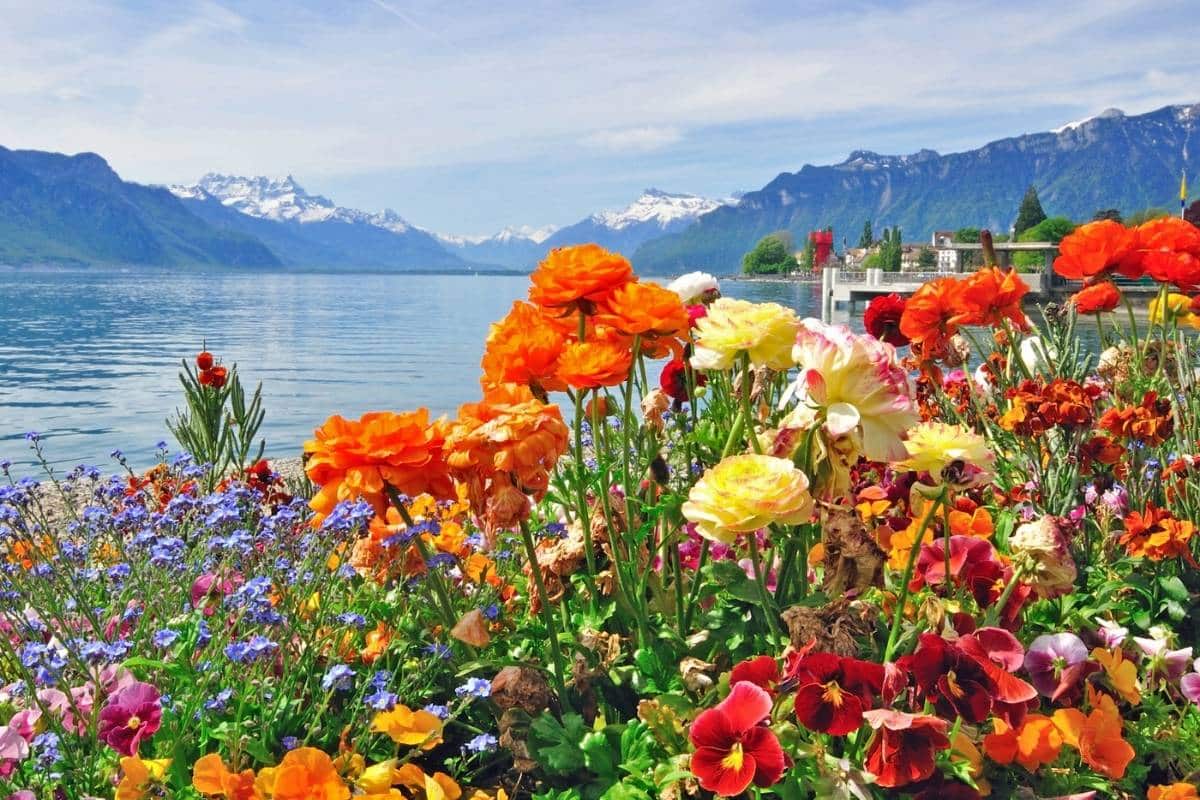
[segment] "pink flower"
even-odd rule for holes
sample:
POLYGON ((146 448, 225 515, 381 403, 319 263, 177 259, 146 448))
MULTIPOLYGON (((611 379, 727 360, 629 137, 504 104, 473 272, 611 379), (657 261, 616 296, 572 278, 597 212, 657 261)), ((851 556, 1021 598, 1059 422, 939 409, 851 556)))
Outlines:
POLYGON ((1025 656, 1024 665, 1030 676, 1030 680, 1040 693, 1054 700, 1081 687, 1083 680, 1088 673, 1088 649, 1082 640, 1074 634, 1065 632, 1057 634, 1039 636, 1031 644, 1025 656))
POLYGON ((160 726, 162 714, 158 689, 149 684, 137 682, 112 695, 100 713, 99 722, 99 737, 107 744, 122 755, 135 756, 142 740, 154 734, 160 726))
POLYGON ((27 742, 31 742, 37 730, 37 726, 42 714, 41 710, 36 709, 27 709, 17 712, 9 721, 8 726, 17 731, 27 742))
POLYGON ((21 761, 28 757, 30 751, 29 743, 16 728, 10 725, 2 725, 0 729, 0 760, 7 761, 21 761))
POLYGON ((1179 680, 1185 673, 1192 658, 1192 647, 1175 650, 1171 650, 1166 640, 1162 638, 1151 638, 1133 637, 1133 640, 1143 652, 1148 665, 1148 672, 1160 675, 1171 681, 1179 680))

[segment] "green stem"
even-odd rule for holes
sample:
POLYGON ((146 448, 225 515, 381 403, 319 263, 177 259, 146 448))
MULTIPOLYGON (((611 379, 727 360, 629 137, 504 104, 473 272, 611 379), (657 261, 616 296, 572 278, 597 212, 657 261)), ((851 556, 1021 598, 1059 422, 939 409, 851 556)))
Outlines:
MULTIPOLYGON (((897 601, 889 634, 883 657, 884 662, 890 661, 898 642, 902 623, 905 604, 909 593, 909 584, 918 554, 922 546, 924 535, 939 507, 945 500, 946 491, 944 487, 942 491, 932 502, 931 506, 924 516, 911 548, 897 597, 897 601)), ((949 573, 944 578, 949 582, 949 573)))
POLYGON ((566 694, 565 677, 565 663, 558 635, 558 628, 538 563, 535 545, 527 521, 523 519, 520 522, 520 531, 536 589, 539 597, 539 612, 547 629, 552 659, 554 664, 553 679, 561 703, 565 706, 570 706, 566 694))
POLYGON ((700 590, 702 583, 702 572, 707 562, 711 543, 708 539, 704 539, 701 544, 701 550, 684 614, 683 627, 689 631, 694 610, 698 602, 700 590))
POLYGON ((761 455, 763 451, 756 432, 751 405, 751 394, 753 386, 754 375, 752 370, 748 352, 743 359, 741 402, 742 408, 739 416, 744 418, 749 442, 754 452, 761 455))
MULTIPOLYGON (((587 569, 583 576, 586 585, 589 591, 589 602, 594 610, 598 597, 594 580, 596 573, 596 561, 591 532, 590 515, 587 499, 586 472, 582 439, 583 404, 584 390, 579 390, 575 396, 575 412, 573 417, 576 484, 579 517, 581 523, 587 569)), ((598 433, 593 429, 593 443, 598 433)))
POLYGON ((766 588, 765 576, 758 549, 756 533, 752 532, 748 536, 751 563, 763 610, 766 615, 769 627, 775 636, 782 637, 782 632, 774 609, 774 605, 766 588))
MULTIPOLYGON (((453 628, 457 621, 454 609, 442 576, 434 564, 430 563, 432 555, 421 534, 417 532, 412 538, 426 568, 426 573, 433 588, 447 634, 453 628)), ((385 483, 385 491, 391 504, 398 512, 410 532, 415 530, 415 523, 395 488, 385 483)))

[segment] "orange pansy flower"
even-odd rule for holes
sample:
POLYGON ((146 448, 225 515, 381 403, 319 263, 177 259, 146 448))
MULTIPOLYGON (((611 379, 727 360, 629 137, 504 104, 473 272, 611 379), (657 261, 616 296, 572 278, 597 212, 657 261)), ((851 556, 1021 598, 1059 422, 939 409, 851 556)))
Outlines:
POLYGON ((530 301, 544 308, 553 309, 558 315, 567 315, 577 310, 587 314, 593 313, 597 304, 604 300, 619 287, 636 280, 628 260, 595 244, 585 244, 555 249, 540 263, 531 276, 530 301))
POLYGON ((1018 763, 1028 771, 1033 772, 1042 766, 1053 762, 1058 758, 1064 739, 1062 733, 1051 718, 1038 714, 1029 714, 1017 730, 998 717, 993 720, 994 731, 983 739, 983 750, 995 763, 1004 764, 1018 763))
POLYGON ((276 800, 347 800, 350 796, 350 789, 339 774, 330 756, 320 750, 310 747, 301 747, 288 752, 276 767, 265 768, 260 771, 255 788, 261 794, 276 800))
POLYGON ((956 535, 973 536, 979 538, 990 539, 994 531, 994 526, 992 518, 986 508, 978 507, 972 513, 956 510, 951 511, 948 515, 952 534, 956 535))
POLYGON ((1134 749, 1122 737, 1123 720, 1112 698, 1107 695, 1094 692, 1089 685, 1088 693, 1093 703, 1093 710, 1086 716, 1077 708, 1058 709, 1054 715, 1054 722, 1061 732, 1064 741, 1078 748, 1084 764, 1114 780, 1122 778, 1128 765, 1135 755, 1134 749))
POLYGON ((1200 796, 1197 792, 1197 788, 1194 784, 1181 782, 1167 785, 1157 785, 1149 787, 1146 800, 1200 800, 1200 796))
POLYGON ((411 746, 419 746, 427 751, 441 742, 442 722, 436 715, 424 710, 414 711, 403 705, 396 705, 392 710, 377 713, 372 722, 371 731, 386 734, 396 743, 411 746))
POLYGON ((257 797, 254 786, 255 782, 254 772, 248 769, 235 773, 227 768, 218 754, 213 753, 201 757, 193 765, 193 775, 192 786, 200 793, 208 796, 224 798, 224 800, 253 800, 257 797))
POLYGON ((1109 682, 1121 697, 1134 706, 1139 704, 1141 699, 1137 678, 1137 671, 1135 663, 1125 658, 1123 652, 1119 647, 1111 650, 1100 647, 1096 647, 1091 654, 1092 659, 1102 666, 1108 678, 1109 682))

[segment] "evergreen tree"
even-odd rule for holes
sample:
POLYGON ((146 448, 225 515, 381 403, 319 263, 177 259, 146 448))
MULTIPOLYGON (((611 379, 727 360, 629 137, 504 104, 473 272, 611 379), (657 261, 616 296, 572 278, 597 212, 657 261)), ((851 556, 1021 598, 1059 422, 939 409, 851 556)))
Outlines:
POLYGON ((1042 207, 1035 187, 1030 185, 1021 202, 1015 224, 1015 234, 1019 237, 1022 233, 1043 221, 1047 216, 1042 207))
POLYGON ((918 256, 918 266, 923 270, 929 270, 937 266, 937 256, 931 247, 922 247, 918 256))
POLYGON ((1093 221, 1111 220, 1120 223, 1124 221, 1119 210, 1115 208, 1108 208, 1102 209, 1096 211, 1092 218, 1093 221))
POLYGON ((806 239, 800 259, 800 268, 805 271, 811 272, 814 268, 815 254, 815 245, 811 236, 806 239))
POLYGON ((870 248, 875 242, 871 220, 869 219, 865 221, 863 230, 859 240, 858 247, 865 249, 870 248))

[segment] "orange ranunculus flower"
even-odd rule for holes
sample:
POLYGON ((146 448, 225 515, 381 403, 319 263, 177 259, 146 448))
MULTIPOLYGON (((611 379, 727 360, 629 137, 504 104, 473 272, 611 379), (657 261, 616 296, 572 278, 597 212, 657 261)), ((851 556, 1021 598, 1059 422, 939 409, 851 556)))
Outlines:
POLYGON ((1051 718, 1038 714, 1029 714, 1018 728, 1014 729, 999 717, 993 718, 994 731, 983 738, 983 752, 996 763, 1008 765, 1015 761, 1031 773, 1043 766, 1058 759, 1065 737, 1051 718))
POLYGON ((1102 280, 1085 287, 1071 296, 1070 301, 1074 306, 1078 314, 1095 314, 1112 311, 1121 303, 1122 296, 1119 290, 1110 280, 1102 280))
POLYGON ((962 285, 956 278, 946 277, 927 282, 917 289, 906 304, 900 320, 900 331, 914 344, 918 346, 924 358, 935 359, 945 352, 951 338, 958 330, 958 318, 961 312, 958 295, 962 285))
POLYGON ((1155 561, 1176 557, 1190 558, 1189 542, 1196 530, 1192 521, 1177 519, 1166 509, 1160 509, 1150 502, 1144 512, 1132 511, 1124 518, 1124 530, 1118 540, 1131 556, 1140 556, 1155 561))
POLYGON ((1054 263, 1054 272, 1068 279, 1082 280, 1103 274, 1116 272, 1132 279, 1140 278, 1143 272, 1136 256, 1137 234, 1115 220, 1101 220, 1082 225, 1062 239, 1059 245, 1059 254, 1054 263))
POLYGON ((530 300, 541 307, 553 310, 563 316, 578 310, 586 314, 594 313, 596 306, 618 288, 636 279, 629 261, 619 254, 610 252, 596 244, 583 244, 555 249, 540 263, 531 276, 530 300))
POLYGON ((383 486, 388 483, 398 491, 412 496, 427 493, 439 498, 454 498, 454 490, 441 452, 447 423, 440 419, 431 423, 426 408, 404 413, 370 412, 358 420, 349 420, 337 415, 330 417, 304 446, 307 457, 305 468, 309 478, 321 488, 309 504, 321 519, 341 500, 362 499, 370 502, 381 515, 388 505, 383 486))
POLYGON ((1200 800, 1200 795, 1197 791, 1197 787, 1193 784, 1184 782, 1177 782, 1169 785, 1163 784, 1149 787, 1146 800, 1200 800))
POLYGON ((1148 221, 1136 229, 1138 256, 1145 273, 1160 282, 1172 283, 1187 291, 1200 285, 1200 229, 1184 219, 1173 217, 1164 217, 1148 221))
POLYGON ((441 743, 443 725, 441 720, 430 712, 423 710, 414 711, 402 704, 398 704, 391 710, 377 713, 372 721, 371 730, 377 733, 383 733, 390 737, 395 743, 408 746, 419 746, 427 751, 441 743))
POLYGON ((956 297, 960 313, 955 321, 959 325, 984 325, 997 328, 1007 319, 1022 331, 1028 327, 1026 317, 1022 308, 1022 300, 1030 290, 1029 286, 1019 277, 1015 270, 1003 271, 995 266, 979 270, 966 278, 959 287, 956 297))
POLYGON ((1136 754, 1132 746, 1122 738, 1123 719, 1112 698, 1106 694, 1095 691, 1088 685, 1088 695, 1091 700, 1092 710, 1086 717, 1078 708, 1065 708, 1056 710, 1052 718, 1066 743, 1078 749, 1085 764, 1100 773, 1115 780, 1122 778, 1128 765, 1136 754))
POLYGON ((654 283, 634 283, 630 282, 616 289, 599 305, 596 322, 610 326, 628 336, 638 335, 644 338, 675 337, 686 333, 689 327, 688 312, 677 294, 654 283))
POLYGON ((472 508, 493 529, 511 527, 526 517, 531 509, 528 494, 540 501, 548 487, 550 473, 568 446, 569 433, 557 406, 538 401, 526 387, 504 384, 490 390, 481 403, 463 404, 446 440, 447 462, 453 472, 467 487, 472 508))
POLYGON ((618 341, 590 340, 571 344, 565 349, 559 361, 557 377, 576 389, 590 389, 620 384, 629 376, 633 355, 628 345, 618 341))
POLYGON ((213 753, 201 757, 194 763, 192 785, 199 792, 207 796, 224 798, 224 800, 255 800, 258 796, 255 790, 255 774, 250 768, 235 774, 225 766, 218 754, 213 753))
POLYGON ((547 318, 538 307, 521 301, 515 301, 507 316, 491 326, 485 344, 482 364, 485 384, 513 383, 527 385, 542 397, 546 391, 561 391, 567 387, 556 377, 557 362, 566 342, 566 337, 560 328, 549 323, 547 318))
POLYGON ((490 391, 481 402, 461 406, 457 420, 451 427, 446 440, 445 450, 448 466, 456 473, 477 473, 487 477, 503 472, 513 475, 521 487, 533 493, 540 500, 548 485, 550 471, 568 447, 569 432, 556 405, 540 402, 526 389, 508 384, 490 391))
POLYGON ((261 796, 269 797, 273 800, 347 800, 350 796, 350 790, 338 772, 332 758, 322 751, 311 747, 301 747, 288 752, 277 766, 261 769, 256 784, 256 789, 261 796))

